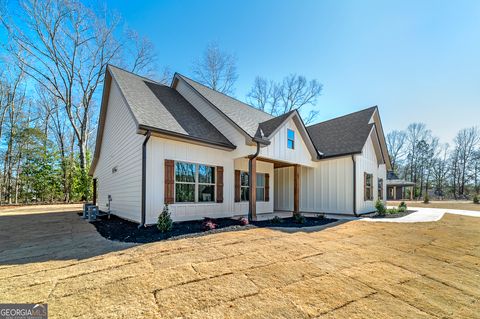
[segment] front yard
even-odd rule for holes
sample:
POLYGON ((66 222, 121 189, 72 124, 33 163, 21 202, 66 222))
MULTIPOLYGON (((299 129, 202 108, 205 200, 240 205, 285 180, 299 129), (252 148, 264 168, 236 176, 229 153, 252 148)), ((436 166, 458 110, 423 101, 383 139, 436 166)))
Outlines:
POLYGON ((300 230, 292 232, 262 228, 214 234, 207 236, 139 245, 108 241, 99 235, 91 225, 81 220, 77 213, 66 207, 55 209, 36 209, 0 212, 0 302, 48 302, 50 318, 172 318, 176 317, 207 318, 427 318, 449 317, 479 318, 480 296, 480 218, 446 214, 440 222, 407 224, 397 223, 373 223, 358 221, 348 222, 319 231, 300 230))

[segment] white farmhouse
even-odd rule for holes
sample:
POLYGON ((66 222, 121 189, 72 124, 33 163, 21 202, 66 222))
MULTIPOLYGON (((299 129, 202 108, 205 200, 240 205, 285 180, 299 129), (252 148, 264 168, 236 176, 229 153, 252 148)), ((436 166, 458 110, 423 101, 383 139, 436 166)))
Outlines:
POLYGON ((386 198, 385 182, 390 163, 378 109, 373 107, 311 126, 305 126, 297 111, 274 117, 240 101, 210 89, 180 74, 175 75, 170 87, 113 66, 107 66, 95 152, 90 172, 94 179, 96 202, 100 209, 143 225, 155 223, 165 204, 169 204, 174 221, 234 216, 250 214, 254 218, 259 214, 281 211, 357 215, 374 211, 375 200, 386 198))

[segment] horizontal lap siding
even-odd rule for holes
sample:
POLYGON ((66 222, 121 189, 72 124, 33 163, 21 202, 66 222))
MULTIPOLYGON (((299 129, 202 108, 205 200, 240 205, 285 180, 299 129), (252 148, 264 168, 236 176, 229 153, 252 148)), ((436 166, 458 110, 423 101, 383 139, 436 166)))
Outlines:
POLYGON ((133 118, 115 82, 116 81, 112 81, 105 122, 101 148, 98 162, 95 170, 94 177, 97 178, 98 196, 97 202, 101 210, 107 211, 108 195, 112 195, 111 210, 112 213, 126 219, 140 222, 141 212, 141 162, 142 152, 141 147, 144 137, 136 133, 136 126, 133 118), (117 167, 117 173, 112 173, 113 167, 117 167))

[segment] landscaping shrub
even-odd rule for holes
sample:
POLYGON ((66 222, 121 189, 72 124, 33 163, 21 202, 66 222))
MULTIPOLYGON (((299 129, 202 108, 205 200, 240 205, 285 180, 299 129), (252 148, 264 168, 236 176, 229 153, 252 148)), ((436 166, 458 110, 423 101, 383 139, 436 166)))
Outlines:
POLYGON ((293 216, 294 222, 300 224, 304 224, 306 221, 305 217, 299 213, 294 213, 293 216))
POLYGON ((172 229, 173 225, 173 222, 170 215, 168 205, 165 205, 161 213, 158 218, 157 225, 158 230, 163 233, 168 232, 172 229))
POLYGON ((279 216, 275 216, 271 219, 271 223, 275 224, 279 224, 283 222, 283 221, 279 216))
POLYGON ((241 217, 239 221, 242 226, 248 225, 249 223, 248 219, 244 217, 241 217))
POLYGON ((429 197, 427 193, 424 197, 423 203, 428 204, 429 202, 429 197))
POLYGON ((377 210, 378 215, 383 216, 386 214, 386 209, 385 205, 382 200, 377 200, 375 204, 376 212, 377 210))
POLYGON ((386 214, 390 215, 391 214, 396 214, 400 211, 396 208, 388 208, 390 209, 386 209, 386 214))
POLYGON ((209 231, 207 230, 212 230, 216 229, 217 225, 213 220, 209 218, 205 218, 202 224, 204 229, 204 230, 209 231))
POLYGON ((407 211, 407 206, 405 202, 403 201, 399 204, 398 208, 398 212, 402 212, 402 213, 407 211))
POLYGON ((325 218, 325 214, 321 213, 320 213, 316 215, 316 218, 319 219, 324 219, 325 218))
POLYGON ((478 194, 474 195, 473 199, 473 203, 478 204, 480 203, 480 199, 478 194))

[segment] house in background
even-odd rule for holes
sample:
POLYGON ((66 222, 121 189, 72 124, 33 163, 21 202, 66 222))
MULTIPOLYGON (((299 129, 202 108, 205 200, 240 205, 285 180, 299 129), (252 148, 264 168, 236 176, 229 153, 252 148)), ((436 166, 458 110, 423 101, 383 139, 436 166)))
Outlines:
POLYGON ((113 66, 109 66, 106 71, 95 151, 90 173, 94 178, 96 201, 100 209, 141 224, 154 224, 165 204, 169 204, 172 217, 175 221, 245 215, 249 212, 253 218, 258 214, 280 211, 356 215, 374 211, 375 200, 386 198, 385 179, 390 163, 378 109, 374 107, 321 123, 306 127, 297 111, 274 117, 233 98, 215 91, 177 73, 169 87, 113 66))
POLYGON ((387 176, 387 200, 413 200, 414 191, 415 183, 406 181, 400 178, 392 171, 388 171, 387 176))

